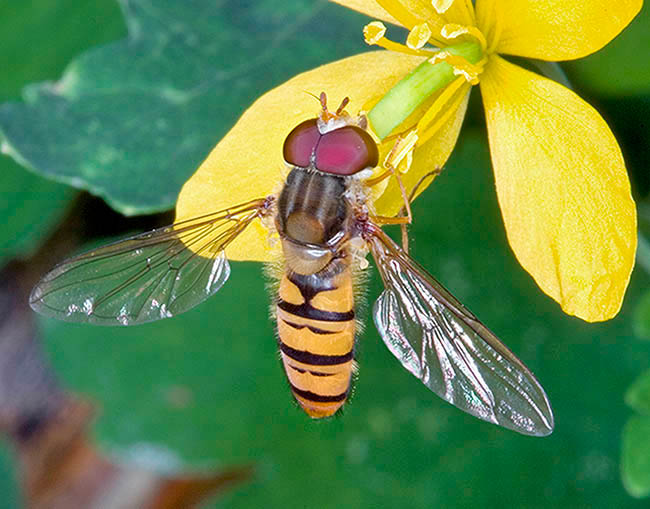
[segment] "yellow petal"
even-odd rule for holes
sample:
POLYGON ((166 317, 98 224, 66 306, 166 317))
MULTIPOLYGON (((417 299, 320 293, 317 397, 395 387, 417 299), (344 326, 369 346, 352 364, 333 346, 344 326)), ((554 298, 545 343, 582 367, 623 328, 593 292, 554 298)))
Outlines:
POLYGON ((426 22, 434 34, 438 34, 442 28, 447 22, 445 18, 438 14, 435 9, 430 0, 330 0, 375 18, 390 22, 411 29, 417 25, 422 24, 426 22))
MULTIPOLYGON (((176 221, 189 219, 254 199, 263 197, 278 191, 287 173, 282 154, 283 142, 290 130, 303 120, 316 117, 320 110, 319 104, 310 93, 318 96, 322 90, 326 92, 331 108, 335 109, 346 95, 351 100, 346 110, 355 115, 367 101, 375 101, 392 87, 406 74, 422 62, 422 58, 383 51, 365 53, 332 63, 301 74, 260 97, 243 115, 227 135, 219 142, 196 172, 184 185, 177 201, 176 221)), ((255 220, 252 225, 225 250, 229 259, 266 261, 274 258, 269 249, 268 230, 255 220)))
POLYGON ((330 0, 331 2, 336 3, 348 8, 367 15, 369 17, 391 23, 399 26, 401 24, 374 0, 330 0))
MULTIPOLYGON (((400 175, 408 196, 412 191, 417 184, 417 190, 413 198, 417 197, 434 180, 428 178, 420 184, 421 180, 428 174, 441 170, 452 152, 457 140, 465 113, 471 88, 470 84, 465 84, 458 92, 457 106, 450 113, 449 117, 440 127, 433 138, 421 146, 417 146, 413 154, 413 160, 410 168, 407 172, 400 175)), ((377 214, 391 217, 396 215, 404 205, 404 200, 397 181, 391 177, 388 184, 380 196, 375 198, 374 205, 377 214)), ((388 151, 384 148, 390 143, 382 143, 382 155, 388 151)), ((419 120, 415 118, 406 120, 413 121, 419 120)), ((419 117, 425 112, 421 111, 419 117)))
POLYGON ((496 52, 553 61, 576 59, 592 53, 603 47, 624 29, 640 10, 643 0, 477 0, 477 13, 478 25, 486 35, 492 33, 496 28, 500 33, 496 52))
POLYGON ((620 308, 634 262, 636 246, 636 212, 624 163, 618 144, 605 122, 594 109, 565 87, 523 69, 495 56, 491 58, 480 81, 486 116, 498 198, 505 224, 508 240, 519 262, 533 277, 541 289, 560 303, 565 312, 588 321, 599 321, 612 318, 620 308))

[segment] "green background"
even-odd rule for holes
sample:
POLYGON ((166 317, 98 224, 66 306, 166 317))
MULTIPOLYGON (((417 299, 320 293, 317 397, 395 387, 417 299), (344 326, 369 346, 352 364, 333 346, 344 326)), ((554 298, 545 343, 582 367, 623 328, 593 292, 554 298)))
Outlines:
MULTIPOLYGON (((73 389, 89 395, 103 408, 93 433, 108 454, 142 460, 156 456, 159 469, 257 464, 256 480, 228 494, 221 505, 237 507, 646 507, 648 502, 630 497, 620 477, 624 468, 628 490, 641 496, 650 484, 646 408, 637 401, 650 400, 642 383, 624 404, 625 391, 649 365, 650 346, 635 337, 634 312, 650 280, 643 270, 635 270, 622 312, 607 324, 588 324, 564 315, 517 264, 507 243, 496 199, 478 94, 474 95, 460 144, 441 176, 414 205, 415 224, 411 230, 412 254, 477 315, 536 373, 547 392, 556 414, 556 432, 544 439, 524 437, 477 420, 442 402, 400 366, 381 342, 368 316, 359 347, 360 371, 353 398, 342 416, 325 422, 312 422, 293 404, 277 355, 262 267, 251 263, 233 263, 231 279, 216 297, 181 317, 135 328, 97 328, 44 320, 40 322, 47 349, 60 377, 73 389)), ((269 2, 216 3, 211 15, 194 16, 196 25, 179 22, 206 7, 200 0, 185 3, 188 13, 176 12, 179 2, 130 2, 149 26, 138 66, 131 66, 133 48, 121 42, 86 54, 71 67, 80 78, 63 98, 51 94, 52 84, 28 87, 23 102, 17 101, 23 84, 59 78, 66 64, 85 49, 125 37, 126 29, 119 8, 111 1, 38 0, 28 5, 13 0, 0 6, 0 58, 9 62, 9 72, 0 77, 0 99, 13 101, 0 108, 0 128, 21 160, 40 173, 96 191, 125 213, 151 212, 172 206, 179 185, 255 97, 300 71, 365 49, 359 32, 366 19, 337 6, 311 1, 269 2), (188 33, 202 43, 219 42, 216 50, 176 54, 173 50, 186 47, 188 33), (178 30, 157 30, 155 20, 179 18, 178 30), (86 129, 94 118, 105 124, 100 139, 86 129), (155 130, 157 116, 179 130, 155 130), (100 142, 116 156, 103 160, 97 149, 100 142), (146 100, 163 101, 165 108, 140 108, 146 100), (206 82, 189 101, 184 94, 206 82), (251 64, 234 73, 243 60, 251 64)), ((639 201, 647 192, 648 125, 639 120, 650 111, 650 69, 638 49, 650 26, 645 11, 626 34, 600 54, 565 68, 577 91, 603 113, 622 144, 639 201)), ((60 220, 73 193, 68 186, 40 178, 5 157, 1 159, 2 205, 7 224, 0 235, 3 259, 31 254, 60 220)), ((0 466, 0 493, 14 493, 9 460, 0 466)), ((367 300, 378 296, 381 286, 372 267, 367 300)), ((0 506, 16 507, 16 496, 0 498, 0 506)))

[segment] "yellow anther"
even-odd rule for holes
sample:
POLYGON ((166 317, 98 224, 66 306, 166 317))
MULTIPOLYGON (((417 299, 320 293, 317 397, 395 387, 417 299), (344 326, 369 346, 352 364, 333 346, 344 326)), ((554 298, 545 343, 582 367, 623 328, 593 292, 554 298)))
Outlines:
POLYGON ((408 35, 406 43, 409 48, 416 49, 420 49, 428 42, 432 35, 432 32, 430 28, 427 23, 423 23, 417 25, 412 28, 408 35))
POLYGON ((378 43, 384 36, 386 31, 386 27, 382 22, 378 21, 374 21, 369 23, 364 27, 363 31, 365 42, 369 45, 374 45, 378 43))
POLYGON ((410 55, 430 57, 432 53, 432 49, 424 49, 414 48, 391 41, 385 37, 386 28, 384 24, 378 21, 373 21, 365 26, 363 30, 365 42, 370 45, 376 45, 385 49, 410 55))
POLYGON ((454 1, 455 0, 432 0, 432 5, 438 14, 443 14, 450 8, 454 1))
POLYGON ((429 59, 429 62, 433 65, 437 64, 437 63, 445 61, 445 62, 452 56, 449 52, 445 50, 441 50, 441 51, 436 52, 436 54, 429 59))
POLYGON ((478 84, 479 80, 478 78, 482 71, 487 58, 484 58, 475 65, 470 63, 464 58, 457 55, 453 55, 447 51, 443 50, 436 53, 429 61, 433 65, 442 61, 447 63, 452 66, 454 75, 463 76, 470 84, 474 85, 478 84))
POLYGON ((487 42, 482 32, 478 28, 471 26, 465 26, 457 24, 445 24, 441 31, 441 36, 448 40, 453 40, 465 36, 475 39, 481 46, 482 51, 485 52, 487 47, 487 42))
POLYGON ((444 38, 449 40, 458 38, 462 35, 465 35, 469 33, 468 27, 462 25, 450 23, 443 26, 441 30, 441 34, 444 38))

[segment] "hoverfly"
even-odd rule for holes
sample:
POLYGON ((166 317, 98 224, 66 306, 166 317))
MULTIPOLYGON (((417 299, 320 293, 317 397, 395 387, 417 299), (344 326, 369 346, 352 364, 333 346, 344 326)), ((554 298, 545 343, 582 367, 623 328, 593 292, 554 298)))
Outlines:
POLYGON ((230 275, 224 249, 255 220, 270 222, 280 238, 283 255, 283 271, 275 300, 279 352, 294 398, 311 418, 333 416, 347 401, 355 368, 355 302, 353 278, 368 251, 372 253, 385 288, 373 306, 374 322, 384 342, 405 368, 446 401, 479 418, 525 434, 543 436, 552 433, 554 422, 547 396, 533 374, 482 323, 379 227, 392 221, 372 216, 367 176, 378 163, 378 146, 366 129, 365 116, 352 117, 345 112, 346 99, 334 113, 328 111, 324 92, 319 116, 300 123, 286 137, 282 154, 290 170, 279 194, 264 197, 114 243, 64 261, 45 276, 32 291, 29 304, 39 313, 67 321, 106 325, 134 325, 174 316, 195 306, 218 291, 230 275))

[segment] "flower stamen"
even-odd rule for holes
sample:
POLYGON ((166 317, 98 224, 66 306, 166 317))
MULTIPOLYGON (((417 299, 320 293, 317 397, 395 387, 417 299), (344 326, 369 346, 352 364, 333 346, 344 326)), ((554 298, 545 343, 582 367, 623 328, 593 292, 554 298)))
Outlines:
POLYGON ((487 47, 487 42, 482 32, 477 27, 471 26, 465 26, 457 24, 447 24, 442 27, 441 36, 447 40, 453 40, 464 36, 468 36, 475 39, 480 45, 484 53, 487 47))
POLYGON ((465 24, 474 25, 475 23, 475 11, 471 0, 431 0, 431 4, 440 17, 445 20, 449 18, 459 21, 465 24), (452 6, 454 7, 453 12, 447 12, 452 6))
POLYGON ((466 82, 463 77, 459 77, 445 88, 418 122, 416 128, 418 131, 422 132, 426 130, 440 113, 443 107, 457 90, 466 82))
POLYGON ((453 4, 454 0, 432 0, 432 5, 438 14, 444 14, 449 8, 453 4))
POLYGON ((417 130, 419 134, 418 145, 422 145, 432 138, 458 109, 466 94, 468 86, 464 78, 460 77, 448 86, 429 109, 418 123, 417 130))
POLYGON ((472 64, 463 57, 458 55, 454 55, 445 50, 441 50, 428 60, 433 65, 434 65, 440 62, 445 62, 453 68, 453 74, 457 76, 463 76, 467 82, 473 85, 477 85, 479 82, 479 76, 483 71, 484 64, 487 60, 485 57, 475 64, 472 64))
MULTIPOLYGON (((426 54, 428 58, 390 89, 368 112, 369 125, 380 140, 384 139, 412 113, 421 104, 430 96, 453 82, 457 76, 461 75, 472 84, 478 83, 478 76, 482 73, 485 56, 478 42, 472 41, 465 41, 447 46, 444 50, 431 51, 408 49, 412 52, 419 51, 420 55, 426 54)), ((379 39, 384 36, 380 31, 373 39, 379 39)))
POLYGON ((376 45, 385 49, 415 56, 431 56, 431 50, 412 48, 406 45, 400 44, 390 40, 385 37, 386 28, 384 24, 378 21, 373 21, 365 26, 363 30, 365 42, 369 45, 376 45))
POLYGON ((420 49, 428 42, 432 35, 432 31, 426 22, 415 26, 411 30, 408 35, 406 43, 409 48, 414 49, 420 49))

